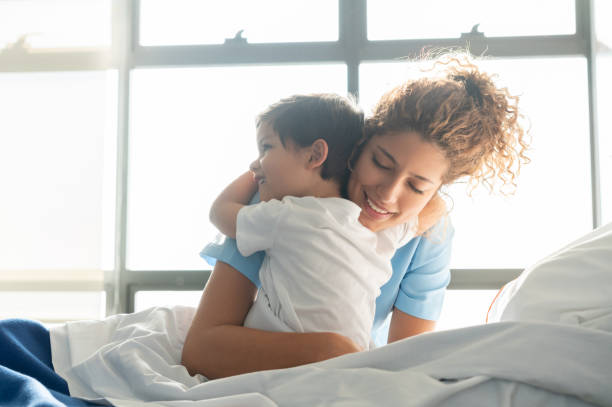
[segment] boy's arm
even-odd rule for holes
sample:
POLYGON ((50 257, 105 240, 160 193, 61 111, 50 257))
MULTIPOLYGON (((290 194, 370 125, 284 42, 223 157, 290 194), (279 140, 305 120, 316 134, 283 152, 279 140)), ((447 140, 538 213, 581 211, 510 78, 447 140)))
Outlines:
POLYGON ((257 184, 254 179, 252 172, 248 171, 232 182, 229 186, 225 188, 212 204, 209 215, 210 221, 218 228, 220 232, 232 238, 236 238, 236 226, 238 213, 242 207, 248 204, 252 196, 257 190, 257 184))

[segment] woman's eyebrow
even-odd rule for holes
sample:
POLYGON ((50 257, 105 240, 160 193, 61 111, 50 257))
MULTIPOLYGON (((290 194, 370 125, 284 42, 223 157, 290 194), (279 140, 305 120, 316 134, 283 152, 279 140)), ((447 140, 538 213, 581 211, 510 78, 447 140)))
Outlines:
MULTIPOLYGON (((389 159, 393 162, 394 165, 397 165, 397 162, 395 158, 385 149, 379 145, 377 145, 377 147, 380 151, 383 154, 389 159)), ((417 174, 411 173, 410 174, 416 178, 429 183, 434 184, 436 184, 435 183, 427 178, 417 174)))
POLYGON ((395 159, 389 152, 379 145, 377 145, 377 147, 386 157, 392 161, 394 165, 397 165, 397 161, 395 159))

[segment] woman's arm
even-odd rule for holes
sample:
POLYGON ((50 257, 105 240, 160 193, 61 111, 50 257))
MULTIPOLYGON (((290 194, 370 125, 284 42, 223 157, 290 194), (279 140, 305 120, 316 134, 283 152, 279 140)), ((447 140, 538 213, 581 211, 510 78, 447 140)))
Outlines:
MULTIPOLYGON (((436 323, 441 311, 445 292, 450 280, 450 272, 449 268, 454 230, 449 219, 443 218, 423 236, 417 237, 403 247, 399 249, 392 262, 395 272, 402 276, 398 282, 400 290, 394 291, 391 287, 391 292, 396 293, 393 301, 392 316, 387 339, 388 343, 422 333, 434 330, 436 323)), ((385 292, 390 289, 384 286, 381 291, 385 292)))
POLYGON ((257 190, 257 185, 250 170, 240 176, 224 189, 212 204, 209 215, 210 220, 224 235, 235 238, 236 234, 236 226, 238 213, 242 207, 248 204, 251 198, 257 190))
POLYGON ((415 317, 405 313, 394 307, 392 314, 388 337, 388 343, 403 339, 411 336, 435 330, 436 321, 432 321, 415 317))
POLYGON ((325 332, 307 333, 271 332, 242 327, 243 322, 256 296, 257 288, 248 278, 226 263, 218 261, 203 293, 199 306, 186 338, 182 355, 182 363, 192 375, 198 373, 210 379, 218 378, 256 371, 291 367, 324 360, 345 354, 359 351, 358 347, 349 339, 338 334, 325 332))

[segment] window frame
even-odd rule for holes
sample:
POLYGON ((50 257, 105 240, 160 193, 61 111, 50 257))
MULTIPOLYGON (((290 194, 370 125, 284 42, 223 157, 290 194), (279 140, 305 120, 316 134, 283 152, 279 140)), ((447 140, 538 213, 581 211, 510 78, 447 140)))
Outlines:
MULTIPOLYGON (((596 46, 594 30, 593 0, 575 0, 576 32, 571 35, 520 37, 488 37, 466 34, 458 38, 372 41, 367 39, 367 0, 339 0, 339 31, 338 42, 317 42, 249 44, 145 46, 139 45, 140 15, 140 0, 112 0, 112 36, 111 47, 85 51, 63 50, 42 53, 30 52, 26 49, 0 53, 0 72, 78 71, 116 69, 118 73, 117 152, 115 220, 114 268, 104 273, 104 288, 107 294, 107 314, 133 312, 135 293, 140 290, 202 290, 211 270, 192 271, 178 270, 154 271, 133 271, 126 268, 128 177, 128 161, 130 74, 133 69, 147 67, 236 65, 329 62, 341 62, 347 65, 347 91, 359 97, 359 66, 361 62, 387 61, 411 55, 418 55, 424 47, 462 47, 469 43, 472 53, 504 58, 523 58, 549 56, 584 56, 587 62, 593 229, 601 225, 601 199, 598 146, 596 92, 596 46)), ((452 269, 451 289, 496 289, 520 274, 521 269, 490 269, 486 273, 481 269, 452 269)), ((49 286, 27 284, 32 279, 15 277, 14 283, 0 284, 0 291, 16 287, 21 290, 41 289, 49 286)), ((84 277, 82 284, 74 280, 54 283, 54 289, 81 290, 92 285, 84 277)), ((465 27, 467 33, 471 27, 465 27)))

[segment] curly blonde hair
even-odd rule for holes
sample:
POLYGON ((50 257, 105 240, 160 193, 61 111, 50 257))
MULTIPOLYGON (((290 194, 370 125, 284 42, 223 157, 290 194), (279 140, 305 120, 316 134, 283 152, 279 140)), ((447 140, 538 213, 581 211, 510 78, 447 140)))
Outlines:
POLYGON ((424 77, 406 82, 383 95, 375 107, 372 115, 366 119, 365 130, 366 141, 375 136, 394 132, 415 131, 425 140, 436 145, 449 161, 450 166, 443 179, 443 185, 449 184, 460 178, 466 178, 471 190, 481 184, 493 191, 498 183, 502 193, 513 192, 516 187, 516 181, 521 165, 530 161, 525 154, 529 144, 523 123, 524 118, 518 111, 519 96, 511 96, 506 88, 498 88, 493 81, 493 76, 479 70, 466 54, 445 54, 436 60, 431 72, 438 75, 424 77))
MULTIPOLYGON (((521 165, 531 161, 525 154, 529 144, 524 124, 525 118, 518 111, 519 96, 511 96, 507 88, 498 88, 494 82, 494 76, 480 71, 465 52, 454 52, 438 56, 430 70, 431 74, 402 84, 383 95, 365 122, 365 137, 353 156, 353 163, 359 155, 364 145, 374 136, 409 131, 417 132, 423 139, 436 145, 443 153, 450 165, 442 180, 442 185, 447 185, 461 179, 466 180, 470 194, 479 185, 483 185, 491 192, 498 190, 504 194, 514 193, 521 165)), ((446 205, 438 192, 419 216, 420 229, 421 233, 447 213, 446 205)))

